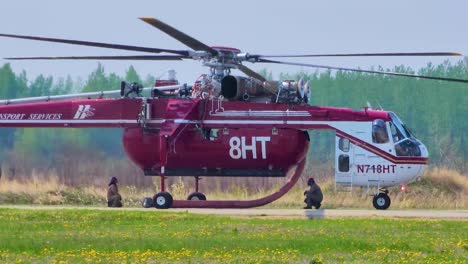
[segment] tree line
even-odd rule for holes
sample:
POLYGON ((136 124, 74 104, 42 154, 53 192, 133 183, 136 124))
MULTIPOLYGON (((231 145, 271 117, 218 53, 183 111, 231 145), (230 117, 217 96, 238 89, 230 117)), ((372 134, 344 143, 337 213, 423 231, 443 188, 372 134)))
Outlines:
MULTIPOLYGON (((374 108, 381 108, 394 111, 429 149, 431 164, 449 167, 462 171, 466 170, 468 144, 466 138, 468 127, 467 113, 468 107, 468 84, 352 72, 336 71, 317 71, 315 72, 301 72, 294 74, 280 74, 279 79, 303 79, 310 80, 312 91, 311 104, 353 108, 358 109, 370 105, 374 108)), ((123 159, 125 155, 122 146, 122 129, 90 129, 0 128, 0 163, 12 167, 21 167, 25 172, 35 169, 54 169, 65 159, 72 157, 83 161, 105 157, 112 160, 123 159)), ((13 72, 9 64, 4 64, 0 69, 0 99, 9 99, 45 95, 50 95, 118 89, 122 80, 141 83, 147 86, 153 85, 156 77, 149 75, 143 78, 130 66, 123 77, 113 73, 107 73, 101 63, 85 80, 68 77, 56 79, 50 76, 41 75, 30 81, 25 71, 18 73, 13 72)), ((436 76, 468 79, 468 56, 456 63, 445 62, 439 65, 430 64, 416 71, 403 65, 388 69, 376 68, 382 71, 388 70, 404 73, 412 73, 436 76)), ((312 144, 309 155, 314 162, 332 162, 334 154, 334 134, 329 132, 311 131, 312 144)), ((266 68, 259 73, 271 79, 271 74, 266 68)))

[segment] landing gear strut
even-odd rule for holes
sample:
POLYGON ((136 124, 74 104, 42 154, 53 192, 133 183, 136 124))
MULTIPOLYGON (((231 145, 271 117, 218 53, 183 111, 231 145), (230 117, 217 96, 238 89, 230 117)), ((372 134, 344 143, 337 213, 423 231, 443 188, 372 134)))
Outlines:
POLYGON ((388 195, 388 190, 386 189, 380 189, 378 194, 375 194, 373 198, 373 205, 376 209, 380 210, 384 210, 388 209, 391 203, 390 197, 388 195))
POLYGON ((202 179, 198 176, 195 176, 195 192, 191 193, 188 197, 187 200, 197 201, 198 200, 206 200, 206 196, 203 193, 199 192, 199 181, 202 179))

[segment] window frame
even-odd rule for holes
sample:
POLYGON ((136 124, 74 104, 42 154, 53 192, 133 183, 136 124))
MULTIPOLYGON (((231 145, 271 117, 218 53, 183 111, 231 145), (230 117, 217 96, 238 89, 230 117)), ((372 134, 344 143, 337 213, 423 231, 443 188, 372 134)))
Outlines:
POLYGON ((338 146, 341 151, 347 153, 349 152, 351 143, 350 142, 349 138, 341 138, 340 137, 338 146), (346 143, 346 147, 345 149, 345 145, 346 143))
POLYGON ((344 173, 349 172, 350 170, 350 156, 347 154, 340 154, 338 158, 338 171, 344 173))

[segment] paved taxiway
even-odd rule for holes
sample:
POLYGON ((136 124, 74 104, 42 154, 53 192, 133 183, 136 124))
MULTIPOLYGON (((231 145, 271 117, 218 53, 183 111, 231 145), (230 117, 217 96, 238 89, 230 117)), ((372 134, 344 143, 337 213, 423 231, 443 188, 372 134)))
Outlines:
POLYGON ((198 214, 211 214, 250 217, 269 217, 292 218, 308 218, 312 219, 327 218, 419 218, 442 219, 457 219, 468 220, 468 210, 379 210, 357 209, 323 209, 319 210, 279 209, 170 209, 170 211, 180 211, 198 214))
MULTIPOLYGON (((244 217, 275 218, 303 218, 307 219, 334 218, 415 218, 438 219, 451 219, 468 220, 468 210, 421 210, 417 209, 399 210, 395 209, 383 210, 361 209, 322 209, 318 210, 284 209, 262 209, 174 209, 162 210, 169 212, 186 212, 195 214, 235 216, 244 217)), ((57 206, 32 206, 10 205, 0 205, 0 208, 31 209, 42 210, 76 209, 77 210, 83 209, 112 210, 132 210, 152 212, 157 209, 133 208, 118 208, 96 207, 57 206)))

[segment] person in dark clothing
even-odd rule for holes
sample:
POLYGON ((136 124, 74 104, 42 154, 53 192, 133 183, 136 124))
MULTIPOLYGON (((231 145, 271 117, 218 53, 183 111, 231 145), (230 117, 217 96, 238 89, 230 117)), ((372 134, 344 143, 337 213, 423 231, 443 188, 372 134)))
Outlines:
POLYGON ((107 199, 108 203, 108 207, 122 207, 123 205, 121 199, 122 201, 122 198, 118 191, 118 187, 117 185, 118 181, 116 177, 112 177, 108 185, 107 199))
POLYGON ((311 209, 313 205, 317 210, 321 207, 321 203, 323 199, 323 194, 320 187, 316 184, 314 178, 309 178, 307 183, 310 188, 309 190, 304 192, 305 197, 307 198, 303 201, 306 203, 306 207, 303 208, 305 209, 311 209))

